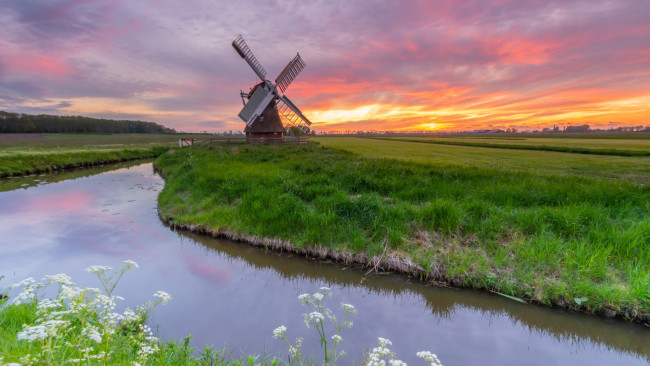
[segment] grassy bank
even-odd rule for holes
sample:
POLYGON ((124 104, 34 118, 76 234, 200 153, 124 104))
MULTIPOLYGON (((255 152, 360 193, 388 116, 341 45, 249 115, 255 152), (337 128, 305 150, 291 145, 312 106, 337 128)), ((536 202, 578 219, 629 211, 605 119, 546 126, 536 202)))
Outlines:
MULTIPOLYGON (((170 151, 157 158, 156 163, 166 177, 166 185, 159 198, 161 213, 179 223, 194 224, 212 230, 227 229, 233 232, 288 241, 296 248, 322 248, 345 253, 362 254, 373 263, 413 262, 405 271, 417 269, 422 278, 492 291, 534 302, 647 321, 650 309, 650 190, 646 186, 622 179, 606 180, 540 170, 535 172, 480 164, 475 161, 419 162, 365 157, 340 150, 312 144, 304 146, 251 146, 200 148, 170 151)), ((344 142, 352 147, 355 138, 344 142)), ((402 150, 400 158, 409 159, 402 150)))
POLYGON ((19 155, 4 157, 0 157, 0 177, 14 176, 54 171, 58 170, 118 162, 155 157, 168 150, 168 148, 161 147, 138 150, 124 150, 101 152, 80 152, 56 154, 32 155, 19 155))
POLYGON ((39 173, 71 168, 147 158, 156 157, 168 149, 178 145, 178 138, 197 137, 185 135, 138 134, 0 134, 0 177, 39 173))

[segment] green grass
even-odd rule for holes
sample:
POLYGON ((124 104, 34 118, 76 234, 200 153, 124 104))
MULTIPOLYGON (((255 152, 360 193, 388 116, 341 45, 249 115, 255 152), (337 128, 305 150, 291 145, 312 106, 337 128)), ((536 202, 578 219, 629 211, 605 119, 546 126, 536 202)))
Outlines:
POLYGON ((467 146, 457 146, 411 142, 348 137, 317 137, 316 141, 325 146, 349 151, 370 158, 385 158, 443 166, 460 166, 535 173, 604 178, 616 180, 627 180, 642 183, 650 183, 650 159, 646 157, 605 156, 544 151, 499 149, 467 146))
POLYGON ((178 146, 178 138, 199 137, 208 138, 202 135, 129 134, 0 134, 0 177, 47 172, 63 169, 84 166, 155 157, 170 148, 178 146))
POLYGON ((320 138, 322 144, 346 148, 358 154, 315 144, 300 146, 252 146, 197 148, 169 151, 155 160, 166 176, 166 185, 158 199, 163 215, 174 217, 177 222, 201 225, 265 237, 276 237, 290 241, 297 247, 320 247, 372 256, 390 255, 411 257, 432 278, 459 285, 486 289, 526 300, 647 321, 650 308, 650 189, 634 181, 647 181, 648 162, 635 168, 633 180, 619 163, 642 158, 630 158, 541 152, 507 151, 500 164, 494 164, 494 158, 480 154, 487 149, 444 145, 446 152, 426 150, 440 146, 426 144, 347 138, 320 138), (594 159, 597 165, 609 167, 608 179, 587 178, 604 174, 596 168, 588 167, 566 172, 567 168, 583 159, 594 159), (539 165, 529 167, 532 160, 539 165))
POLYGON ((377 139, 383 139, 391 141, 403 141, 447 145, 522 150, 532 150, 601 155, 624 156, 634 156, 645 157, 650 156, 650 139, 646 137, 645 139, 576 139, 548 138, 512 137, 499 139, 495 138, 465 137, 437 138, 415 137, 370 137, 377 139))
MULTIPOLYGON (((118 331, 111 337, 108 345, 111 355, 108 361, 81 362, 85 364, 126 365, 131 366, 137 361, 147 365, 192 365, 220 366, 267 365, 271 366, 281 364, 278 360, 268 355, 264 357, 257 355, 243 355, 238 358, 232 356, 232 352, 226 349, 217 349, 210 347, 206 347, 199 352, 189 346, 190 336, 183 341, 174 340, 158 342, 159 351, 150 356, 144 363, 138 358, 137 345, 133 343, 133 338, 130 334, 118 331)), ((38 364, 54 364, 61 365, 70 363, 70 359, 78 356, 80 348, 91 347, 99 347, 96 343, 84 341, 70 332, 63 333, 56 340, 56 348, 48 361, 43 359, 48 352, 44 350, 47 346, 46 342, 29 342, 17 339, 18 333, 23 330, 23 324, 33 325, 38 317, 36 303, 29 304, 11 305, 0 308, 0 364, 21 361, 21 358, 29 357, 38 364)), ((0 300, 1 305, 7 300, 0 300)), ((30 362, 20 362, 24 364, 30 362)))

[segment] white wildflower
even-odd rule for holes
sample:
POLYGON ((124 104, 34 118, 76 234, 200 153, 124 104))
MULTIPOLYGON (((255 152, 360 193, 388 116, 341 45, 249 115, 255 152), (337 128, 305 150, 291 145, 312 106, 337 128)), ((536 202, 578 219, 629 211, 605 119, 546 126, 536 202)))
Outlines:
POLYGON ((83 292, 83 290, 77 287, 71 287, 66 285, 62 285, 60 294, 59 294, 58 298, 61 300, 65 301, 69 301, 79 297, 83 292))
POLYGON ((430 366, 442 366, 441 362, 436 355, 428 351, 421 351, 416 353, 417 357, 424 359, 428 364, 430 366))
POLYGON ((19 304, 28 303, 33 301, 37 299, 36 295, 35 288, 30 286, 31 287, 26 287, 24 291, 14 297, 12 303, 17 305, 19 304))
POLYGON ((100 334, 96 328, 92 326, 88 326, 82 330, 81 335, 86 337, 91 340, 97 343, 99 343, 103 340, 100 334))
POLYGON ((389 365, 392 366, 406 366, 408 365, 404 362, 400 360, 395 359, 391 359, 390 361, 389 359, 389 365))
POLYGON ((344 303, 341 303, 341 306, 344 311, 350 313, 354 313, 356 311, 353 305, 344 303))
POLYGON ((42 325, 37 325, 33 326, 25 326, 22 331, 17 334, 17 340, 26 340, 27 342, 31 342, 37 340, 42 340, 48 337, 46 330, 46 327, 42 325))
POLYGON ((158 351, 159 350, 157 346, 152 347, 150 346, 144 346, 136 353, 139 355, 149 355, 154 353, 158 351))
POLYGON ((105 271, 109 271, 112 270, 112 267, 108 266, 92 265, 84 270, 90 273, 94 273, 100 275, 104 273, 105 271))
POLYGON ((123 261, 123 268, 127 270, 129 270, 133 268, 139 268, 139 267, 138 263, 132 260, 127 260, 123 261))
POLYGON ((386 347, 388 345, 392 345, 392 342, 388 339, 380 337, 378 339, 380 347, 386 347))
POLYGON ((152 329, 147 325, 145 324, 140 324, 139 327, 141 332, 148 335, 153 335, 152 329))
POLYGON ((31 277, 30 277, 9 286, 9 289, 12 289, 20 286, 25 287, 31 286, 31 285, 35 283, 35 280, 31 277))
POLYGON ((159 298, 163 305, 165 305, 173 298, 169 294, 163 291, 157 291, 153 296, 159 298))
POLYGON ((105 352, 103 351, 95 355, 89 355, 88 358, 91 359, 101 359, 105 357, 105 352))
POLYGON ((302 294, 298 296, 298 298, 301 302, 306 303, 311 299, 310 295, 308 294, 302 294))
POLYGON ((318 292, 314 294, 314 298, 318 301, 322 301, 324 297, 324 295, 322 293, 318 292))
POLYGON ((282 325, 273 330, 273 337, 276 338, 282 338, 285 334, 287 329, 286 326, 282 325))
POLYGON ((37 308, 39 312, 46 311, 44 310, 48 309, 56 308, 62 305, 57 301, 56 301, 49 299, 43 299, 37 304, 37 308))
POLYGON ((123 320, 128 321, 136 321, 138 318, 137 314, 131 309, 130 308, 126 308, 123 313, 123 320))
POLYGON ((335 335, 332 336, 331 339, 334 340, 335 344, 337 344, 341 342, 343 340, 341 336, 335 334, 335 335))
POLYGON ((320 290, 323 291, 331 291, 331 289, 327 287, 320 287, 320 290))
POLYGON ((390 354, 390 350, 387 348, 380 346, 381 347, 377 347, 373 348, 372 353, 373 354, 377 355, 379 357, 383 357, 390 354))
POLYGON ((323 314, 319 312, 311 312, 309 315, 309 319, 315 322, 318 321, 322 321, 324 318, 323 314))
POLYGON ((65 274, 61 273, 60 274, 50 275, 48 275, 44 276, 43 281, 44 281, 49 284, 50 283, 56 283, 60 285, 66 285, 70 286, 75 284, 71 281, 71 277, 65 274))
POLYGON ((296 357, 298 354, 298 349, 296 347, 290 346, 289 349, 289 351, 293 357, 296 357))
POLYGON ((69 322, 61 320, 49 320, 38 325, 30 326, 24 325, 22 331, 17 334, 17 340, 25 340, 30 342, 56 336, 59 331, 66 328, 69 322))
POLYGON ((110 310, 114 309, 116 305, 115 300, 113 297, 109 297, 103 294, 96 294, 90 301, 88 305, 93 308, 98 309, 102 308, 106 310, 110 310))

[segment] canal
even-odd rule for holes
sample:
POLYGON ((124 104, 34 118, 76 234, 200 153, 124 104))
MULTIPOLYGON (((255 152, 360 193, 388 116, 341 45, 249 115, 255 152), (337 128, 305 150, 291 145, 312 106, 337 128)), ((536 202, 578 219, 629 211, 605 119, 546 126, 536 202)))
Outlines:
POLYGON ((343 330, 341 347, 348 353, 339 364, 359 364, 364 349, 376 346, 378 336, 390 339, 398 358, 412 365, 425 364, 414 355, 421 350, 434 351, 445 365, 578 365, 647 365, 650 358, 650 329, 642 325, 520 303, 486 292, 426 285, 413 278, 346 267, 313 259, 270 252, 241 243, 174 231, 162 223, 157 214, 157 196, 165 182, 153 172, 151 162, 51 175, 38 175, 0 180, 0 276, 0 290, 27 277, 41 278, 45 274, 67 273, 80 286, 98 287, 97 280, 83 269, 91 265, 109 265, 117 268, 124 259, 135 260, 141 267, 127 273, 115 291, 126 299, 120 307, 133 306, 152 300, 154 291, 163 290, 174 296, 169 304, 154 311, 149 322, 163 339, 192 337, 191 344, 200 350, 205 345, 229 348, 235 357, 243 353, 287 355, 286 345, 273 337, 273 329, 285 324, 289 339, 304 338, 303 353, 321 356, 316 331, 305 327, 302 316, 307 310, 296 297, 302 293, 313 293, 323 286, 331 287, 333 295, 327 302, 337 316, 341 314, 339 303, 353 304, 358 311, 352 328, 343 330))

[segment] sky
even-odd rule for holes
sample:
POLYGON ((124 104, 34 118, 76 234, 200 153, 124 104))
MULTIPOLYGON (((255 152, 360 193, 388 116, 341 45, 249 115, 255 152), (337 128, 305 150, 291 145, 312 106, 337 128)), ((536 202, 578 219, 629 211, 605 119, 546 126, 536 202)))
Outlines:
POLYGON ((349 1, 335 0, 270 1, 160 0, 0 0, 0 110, 34 114, 79 115, 101 118, 150 120, 181 131, 242 131, 246 124, 236 117, 242 107, 240 90, 248 91, 259 79, 230 44, 240 33, 272 80, 299 51, 307 66, 285 92, 312 122, 315 131, 446 131, 499 128, 534 129, 555 125, 590 124, 593 128, 650 125, 650 0, 584 1, 562 0, 468 0, 464 1, 368 0, 349 1))

